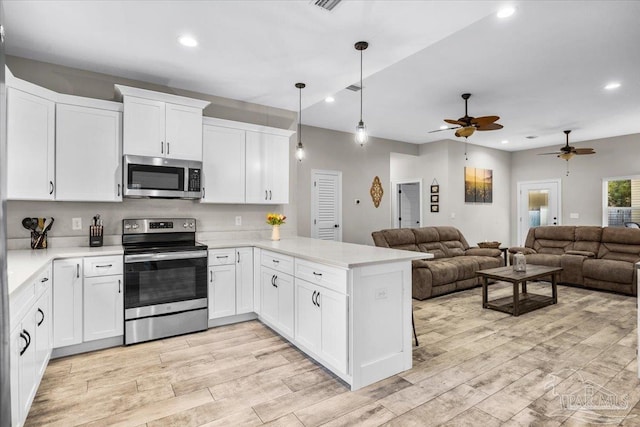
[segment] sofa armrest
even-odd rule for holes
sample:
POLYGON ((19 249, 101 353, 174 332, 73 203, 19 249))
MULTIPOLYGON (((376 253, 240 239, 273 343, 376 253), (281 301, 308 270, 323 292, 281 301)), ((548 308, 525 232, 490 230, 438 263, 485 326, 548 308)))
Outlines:
POLYGON ((566 251, 565 254, 570 255, 577 255, 586 257, 591 258, 595 258, 595 254, 593 252, 589 251, 569 250, 570 251, 566 251))
POLYGON ((476 256, 483 256, 500 257, 502 253, 501 250, 494 248, 486 248, 472 247, 465 250, 465 255, 476 256))
POLYGON ((534 250, 534 249, 526 247, 510 247, 509 249, 509 253, 515 254, 519 252, 521 252, 525 255, 531 254, 535 254, 538 252, 534 250))

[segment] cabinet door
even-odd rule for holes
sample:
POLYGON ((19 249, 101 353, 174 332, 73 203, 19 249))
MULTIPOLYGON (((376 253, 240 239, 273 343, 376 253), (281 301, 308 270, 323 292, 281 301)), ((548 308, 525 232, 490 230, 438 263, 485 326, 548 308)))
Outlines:
POLYGON ((268 322, 274 327, 278 325, 278 290, 273 280, 276 278, 277 272, 268 268, 261 268, 261 279, 260 283, 261 289, 261 314, 265 319, 268 322))
POLYGON ((245 131, 241 130, 205 125, 203 129, 203 196, 201 201, 207 203, 245 203, 245 131))
POLYGON ((11 400, 11 426, 17 426, 21 424, 22 417, 20 401, 20 378, 21 358, 20 354, 21 350, 26 344, 26 339, 21 338, 20 333, 23 332, 19 324, 10 335, 10 342, 9 346, 10 354, 10 378, 11 400))
POLYGON ((41 296, 36 303, 35 322, 36 327, 35 338, 35 357, 36 375, 41 378, 46 368, 52 349, 52 314, 51 291, 49 287, 41 296))
POLYGON ((277 273, 274 282, 278 290, 278 324, 283 335, 292 339, 294 335, 294 288, 293 277, 282 273, 277 273))
POLYGON ((13 88, 7 88, 7 199, 24 200, 54 200, 54 170, 55 106, 54 102, 13 88))
POLYGON ((35 394, 38 381, 36 362, 36 311, 35 306, 23 320, 20 329, 22 335, 20 340, 21 344, 20 356, 20 374, 19 378, 20 386, 20 413, 25 416, 29 413, 30 404, 35 394))
POLYGON ((245 198, 247 203, 262 204, 269 204, 269 198, 267 177, 266 166, 267 168, 268 148, 265 139, 265 134, 251 131, 246 131, 246 176, 245 187, 246 185, 245 198))
POLYGON ((348 353, 348 323, 347 312, 348 308, 346 295, 323 288, 318 288, 319 296, 315 299, 318 303, 321 313, 321 340, 320 344, 321 352, 321 357, 342 372, 347 373, 348 353))
POLYGON ((123 335, 123 275, 114 275, 112 276, 101 276, 86 278, 84 280, 84 342, 88 341, 118 336, 123 335))
POLYGON ((165 139, 165 102, 127 96, 124 99, 123 132, 123 154, 160 157, 164 157, 166 152, 165 139))
POLYGON ((165 108, 166 120, 166 156, 173 158, 187 160, 202 161, 203 128, 202 117, 202 110, 203 109, 167 103, 165 108))
POLYGON ((54 261, 53 280, 53 325, 54 329, 53 338, 53 347, 55 348, 82 343, 83 300, 82 279, 83 275, 82 258, 69 258, 71 259, 58 260, 54 261))
POLYGON ((236 269, 236 314, 248 313, 253 311, 254 286, 253 271, 253 248, 238 248, 236 254, 237 258, 236 269))
POLYGON ((320 308, 316 305, 317 287, 299 279, 295 279, 295 340, 307 349, 316 353, 320 352, 321 318, 320 308))
POLYGON ((121 186, 122 182, 121 159, 121 112, 111 111, 72 105, 57 104, 56 112, 56 200, 69 201, 121 201, 121 186))
POLYGON ((235 291, 236 285, 236 274, 235 263, 228 265, 218 265, 209 267, 209 293, 208 297, 209 311, 209 319, 213 319, 232 315, 236 314, 236 295, 235 291))
POLYGON ((266 135, 265 137, 268 148, 268 154, 267 169, 268 179, 267 177, 269 196, 269 203, 278 204, 289 204, 289 160, 290 156, 289 145, 289 138, 276 135, 266 135))

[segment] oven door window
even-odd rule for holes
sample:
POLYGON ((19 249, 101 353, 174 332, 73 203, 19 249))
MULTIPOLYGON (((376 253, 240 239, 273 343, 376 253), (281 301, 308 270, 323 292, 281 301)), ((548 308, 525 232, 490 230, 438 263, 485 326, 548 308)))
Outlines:
POLYGON ((125 264, 125 308, 132 308, 203 298, 207 298, 207 257, 187 259, 155 261, 134 262, 125 264))
POLYGON ((184 168, 164 166, 145 165, 137 164, 129 164, 127 173, 128 175, 128 189, 149 190, 159 190, 184 191, 184 168))

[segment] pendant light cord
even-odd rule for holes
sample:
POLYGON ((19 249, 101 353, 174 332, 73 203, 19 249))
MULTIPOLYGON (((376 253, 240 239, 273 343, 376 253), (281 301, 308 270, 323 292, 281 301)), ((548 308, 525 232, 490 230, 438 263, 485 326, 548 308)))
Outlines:
POLYGON ((363 50, 360 50, 361 56, 361 61, 360 86, 360 90, 361 94, 360 98, 360 107, 361 113, 360 118, 360 122, 362 122, 363 104, 363 50))
POLYGON ((298 143, 301 143, 301 95, 302 87, 300 87, 299 90, 299 111, 298 130, 298 143))

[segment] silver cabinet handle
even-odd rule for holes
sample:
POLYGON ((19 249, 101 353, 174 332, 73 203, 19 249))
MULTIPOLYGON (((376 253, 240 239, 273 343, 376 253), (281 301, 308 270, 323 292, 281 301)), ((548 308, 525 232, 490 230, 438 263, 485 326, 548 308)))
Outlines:
POLYGON ((121 184, 118 184, 117 187, 117 196, 119 197, 121 193, 121 184))
POLYGON ((79 264, 77 264, 77 278, 79 278, 79 264))
POLYGON ((106 265, 97 265, 94 267, 99 268, 109 268, 113 266, 112 264, 108 264, 106 265))
POLYGON ((265 200, 268 200, 268 192, 269 191, 265 190, 265 200))
POLYGON ((269 200, 272 200, 272 193, 270 189, 269 192, 269 200))
POLYGON ((213 281, 213 272, 214 271, 210 270, 210 283, 214 282, 213 281))
POLYGON ((161 154, 164 154, 164 143, 165 142, 161 141, 161 154))
POLYGON ((170 152, 170 144, 171 143, 167 142, 167 153, 169 156, 170 152))
POLYGON ((224 255, 226 256, 216 256, 217 259, 224 259, 228 258, 228 255, 224 255))
POLYGON ((205 199, 206 197, 205 187, 203 187, 202 190, 202 199, 205 199))
POLYGON ((121 293, 121 281, 122 280, 118 279, 118 284, 119 288, 118 289, 118 293, 121 293))
POLYGON ((237 251, 237 263, 240 263, 240 253, 241 252, 237 251))

